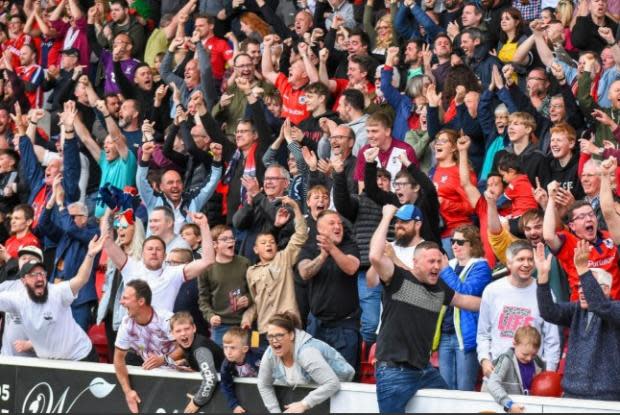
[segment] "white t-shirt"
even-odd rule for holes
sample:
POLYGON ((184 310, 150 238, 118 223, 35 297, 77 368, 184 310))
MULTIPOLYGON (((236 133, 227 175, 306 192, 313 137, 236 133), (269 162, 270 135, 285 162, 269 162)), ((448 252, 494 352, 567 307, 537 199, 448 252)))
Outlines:
POLYGON ((415 246, 405 247, 399 246, 394 242, 390 242, 394 250, 395 255, 401 262, 409 267, 413 267, 413 260, 414 256, 415 246))
POLYGON ((477 334, 477 350, 479 362, 484 358, 494 360, 501 354, 507 351, 513 344, 514 335, 517 329, 523 326, 531 326, 536 328, 542 336, 542 342, 539 354, 547 364, 547 370, 555 371, 560 358, 560 341, 558 327, 542 320, 539 310, 537 299, 537 285, 535 281, 525 288, 519 288, 510 283, 510 277, 505 277, 488 285, 484 290, 481 301, 477 334))
MULTIPOLYGON (((33 351, 23 352, 17 352, 12 344, 18 340, 28 340, 28 337, 25 332, 19 315, 9 313, 5 313, 5 325, 1 343, 2 347, 0 351, 0 355, 5 356, 37 357, 33 351)), ((11 280, 0 283, 0 292, 10 291, 16 289, 21 289, 26 293, 25 289, 20 280, 11 280)))
POLYGON ((141 279, 147 282, 152 292, 152 299, 151 304, 154 308, 172 312, 175 300, 182 285, 185 281, 184 272, 184 265, 174 266, 164 266, 157 270, 149 270, 142 261, 137 261, 132 258, 128 258, 126 263, 121 272, 122 277, 125 284, 136 279, 141 279))
POLYGON ((0 310, 9 312, 20 317, 25 334, 32 343, 37 356, 41 358, 71 360, 77 361, 87 357, 93 346, 87 335, 75 321, 72 314, 70 306, 76 297, 70 288, 69 281, 54 285, 48 284, 48 300, 42 304, 33 302, 28 296, 27 292, 23 287, 0 293, 0 310))
POLYGON ((151 354, 160 355, 165 355, 173 351, 175 343, 170 331, 170 319, 173 315, 170 311, 154 309, 152 318, 147 325, 140 325, 133 319, 128 316, 124 317, 120 325, 115 343, 115 347, 124 350, 133 350, 141 357, 146 360, 151 354))

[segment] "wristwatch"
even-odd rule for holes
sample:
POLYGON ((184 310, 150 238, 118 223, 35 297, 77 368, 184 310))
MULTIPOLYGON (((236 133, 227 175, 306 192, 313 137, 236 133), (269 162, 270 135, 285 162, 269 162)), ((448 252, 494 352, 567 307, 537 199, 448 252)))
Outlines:
POLYGON ((512 400, 510 400, 505 403, 503 408, 506 413, 510 412, 514 403, 512 400))

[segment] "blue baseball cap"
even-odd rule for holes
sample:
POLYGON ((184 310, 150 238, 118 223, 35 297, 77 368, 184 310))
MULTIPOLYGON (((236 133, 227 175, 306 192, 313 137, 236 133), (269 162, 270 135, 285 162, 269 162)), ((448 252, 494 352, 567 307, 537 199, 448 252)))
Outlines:
POLYGON ((403 221, 422 221, 423 217, 422 213, 418 207, 412 204, 405 204, 399 208, 395 215, 396 218, 403 221))

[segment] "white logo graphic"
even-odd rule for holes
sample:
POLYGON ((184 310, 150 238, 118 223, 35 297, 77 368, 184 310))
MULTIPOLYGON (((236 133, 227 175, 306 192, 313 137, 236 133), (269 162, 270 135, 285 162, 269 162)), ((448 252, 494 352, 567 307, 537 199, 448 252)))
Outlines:
POLYGON ((95 397, 99 399, 103 399, 111 393, 116 385, 108 382, 102 378, 98 377, 92 380, 89 385, 78 394, 66 410, 64 410, 65 404, 70 387, 67 387, 60 396, 57 403, 54 399, 54 393, 49 383, 45 382, 39 383, 32 388, 25 398, 21 413, 69 413, 81 396, 88 391, 95 397))

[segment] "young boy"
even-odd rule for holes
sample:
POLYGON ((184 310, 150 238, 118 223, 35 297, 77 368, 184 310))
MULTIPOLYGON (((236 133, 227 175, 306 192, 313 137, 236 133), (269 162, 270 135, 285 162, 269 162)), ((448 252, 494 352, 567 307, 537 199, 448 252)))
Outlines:
POLYGON ((262 355, 262 351, 250 349, 248 332, 238 327, 231 327, 223 337, 225 359, 220 371, 221 381, 220 388, 226 397, 229 406, 233 413, 242 413, 247 411, 241 405, 235 394, 234 387, 233 377, 257 377, 262 355))
MULTIPOLYGON (((196 328, 192 316, 186 312, 177 312, 171 317, 170 322, 171 333, 177 344, 183 351, 185 359, 192 370, 200 372, 203 379, 199 388, 195 393, 186 407, 183 413, 194 413, 209 402, 215 390, 217 379, 217 372, 216 367, 221 367, 224 360, 224 355, 219 346, 212 341, 200 335, 196 335, 196 328)), ((174 362, 166 361, 170 365, 174 365, 174 362)), ((170 359, 167 355, 166 359, 170 359)))
POLYGON ((180 234, 183 239, 189 244, 192 250, 193 258, 201 258, 202 254, 200 229, 196 224, 192 223, 186 223, 180 230, 180 234))
POLYGON ((505 411, 510 413, 523 412, 525 408, 521 405, 514 403, 509 394, 525 395, 529 392, 532 381, 536 375, 545 370, 546 364, 538 355, 541 343, 541 336, 536 328, 529 326, 522 326, 515 333, 513 347, 503 354, 499 356, 493 372, 483 387, 490 393, 498 404, 502 405, 505 411))
POLYGON ((519 159, 515 154, 510 153, 506 153, 500 160, 498 164, 498 170, 506 184, 503 195, 498 198, 497 204, 498 208, 504 207, 509 202, 511 202, 511 207, 508 216, 510 223, 510 229, 513 234, 520 234, 518 230, 518 220, 522 214, 531 209, 538 209, 538 204, 534 197, 534 190, 527 175, 522 172, 519 159))
POLYGON ((294 212, 295 233, 291 237, 285 249, 279 252, 276 239, 271 233, 260 233, 257 237, 255 242, 254 251, 259 258, 259 262, 247 270, 246 278, 253 303, 244 313, 242 318, 241 327, 249 330, 256 319, 260 337, 260 342, 263 347, 268 345, 266 340, 267 322, 273 315, 287 311, 299 316, 299 312, 295 296, 293 267, 297 257, 308 236, 308 229, 303 215, 298 204, 287 195, 280 199, 283 206, 276 212, 275 226, 280 227, 289 221, 291 216, 287 208, 292 208, 294 212))

